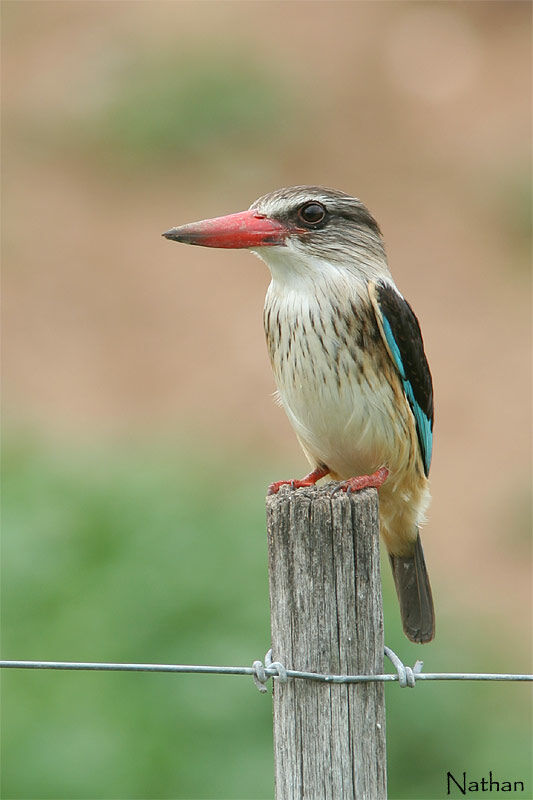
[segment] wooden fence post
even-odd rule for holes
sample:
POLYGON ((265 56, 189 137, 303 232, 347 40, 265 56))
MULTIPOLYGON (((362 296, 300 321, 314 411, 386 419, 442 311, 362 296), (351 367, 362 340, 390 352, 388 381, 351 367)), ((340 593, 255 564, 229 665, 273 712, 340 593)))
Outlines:
MULTIPOLYGON (((267 517, 273 659, 292 669, 332 674, 383 674, 383 620, 380 576, 377 491, 369 490, 350 495, 340 492, 331 497, 332 483, 324 487, 294 490, 284 486, 278 494, 267 497, 267 517)), ((286 685, 274 680, 274 744, 276 800, 383 800, 386 796, 386 754, 384 683, 334 684, 291 678, 286 685)))

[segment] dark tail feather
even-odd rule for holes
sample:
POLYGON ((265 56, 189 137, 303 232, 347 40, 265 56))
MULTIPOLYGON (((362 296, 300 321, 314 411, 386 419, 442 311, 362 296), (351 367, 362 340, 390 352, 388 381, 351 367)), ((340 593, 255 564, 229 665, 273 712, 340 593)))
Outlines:
POLYGON ((399 602, 404 632, 411 641, 418 643, 425 643, 430 641, 434 638, 435 630, 435 621, 432 595, 419 534, 417 535, 413 555, 405 557, 389 554, 395 584, 399 602))

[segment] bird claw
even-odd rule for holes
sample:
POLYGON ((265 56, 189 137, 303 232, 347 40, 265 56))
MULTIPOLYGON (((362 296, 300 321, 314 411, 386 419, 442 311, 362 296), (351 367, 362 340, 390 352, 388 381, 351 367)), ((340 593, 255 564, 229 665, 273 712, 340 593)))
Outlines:
POLYGON ((291 490, 307 487, 315 485, 314 481, 302 479, 301 480, 295 479, 290 480, 283 480, 272 483, 269 487, 267 493, 268 495, 277 494, 281 486, 286 485, 290 486, 291 490))
POLYGON ((276 494, 282 485, 289 485, 292 490, 300 488, 315 486, 316 482, 327 475, 328 471, 326 467, 319 466, 307 475, 300 479, 284 480, 275 482, 269 485, 268 495, 276 494))
POLYGON ((368 488, 374 488, 379 489, 387 479, 390 471, 385 467, 381 467, 373 473, 369 475, 355 476, 339 483, 331 492, 330 497, 333 497, 338 491, 342 491, 346 493, 353 493, 368 488))
POLYGON ((282 485, 287 485, 291 483, 291 481, 281 480, 283 481, 278 481, 273 483, 269 485, 267 494, 270 495, 277 494, 279 490, 282 485))

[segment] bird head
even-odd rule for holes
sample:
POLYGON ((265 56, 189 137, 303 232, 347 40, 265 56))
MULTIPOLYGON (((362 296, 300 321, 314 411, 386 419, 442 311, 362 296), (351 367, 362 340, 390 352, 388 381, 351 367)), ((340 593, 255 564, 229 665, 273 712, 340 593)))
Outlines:
POLYGON ((317 278, 332 270, 339 271, 348 270, 358 277, 373 278, 388 274, 382 236, 377 222, 361 201, 341 191, 313 186, 296 186, 276 190, 256 200, 247 211, 188 224, 170 229, 162 235, 168 239, 189 244, 211 247, 253 250, 269 267, 274 278, 280 280, 297 277, 317 278))

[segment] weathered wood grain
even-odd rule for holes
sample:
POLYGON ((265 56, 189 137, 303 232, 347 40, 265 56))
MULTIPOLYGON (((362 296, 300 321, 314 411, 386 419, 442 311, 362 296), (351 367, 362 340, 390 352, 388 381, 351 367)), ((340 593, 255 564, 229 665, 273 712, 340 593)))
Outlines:
MULTIPOLYGON (((294 490, 283 486, 278 494, 267 497, 267 514, 273 659, 281 662, 288 668, 335 674, 378 674, 383 672, 383 621, 380 577, 377 491, 369 490, 350 495, 339 492, 331 497, 332 483, 324 487, 294 490)), ((329 684, 290 678, 286 685, 274 681, 274 740, 276 800, 381 800, 386 797, 386 756, 384 688, 383 683, 329 684)))

